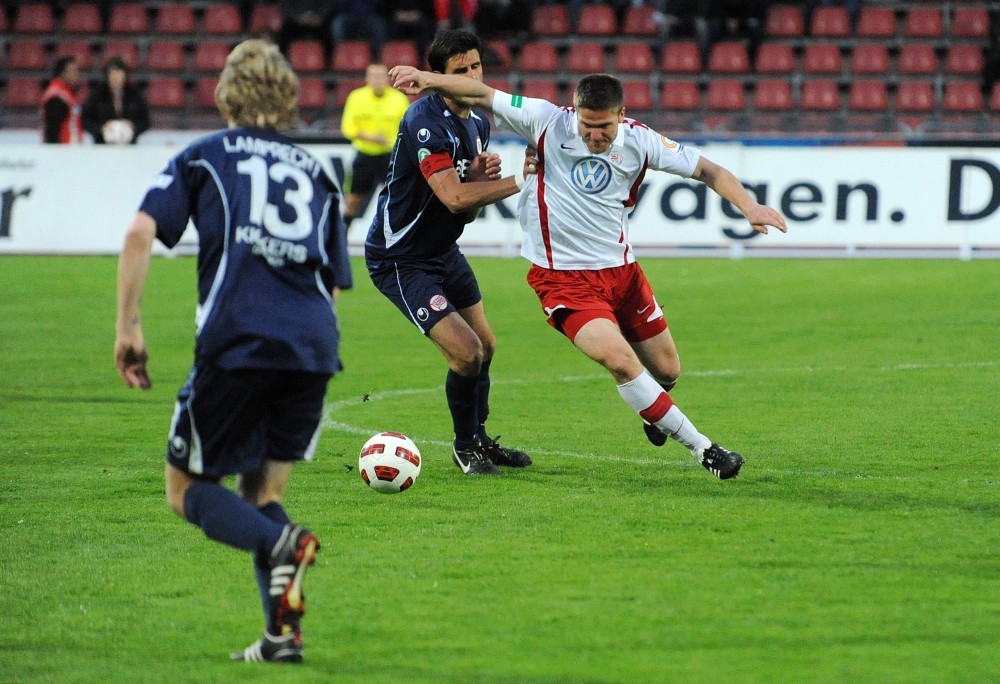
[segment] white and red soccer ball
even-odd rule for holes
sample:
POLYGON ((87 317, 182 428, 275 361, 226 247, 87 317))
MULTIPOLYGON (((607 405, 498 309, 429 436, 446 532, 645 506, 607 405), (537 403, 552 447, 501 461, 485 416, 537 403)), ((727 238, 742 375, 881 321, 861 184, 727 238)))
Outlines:
POLYGON ((371 488, 383 493, 396 493, 404 491, 413 485, 421 470, 421 455, 415 443, 403 434, 395 432, 382 432, 371 437, 362 447, 359 457, 359 470, 362 478, 371 488))

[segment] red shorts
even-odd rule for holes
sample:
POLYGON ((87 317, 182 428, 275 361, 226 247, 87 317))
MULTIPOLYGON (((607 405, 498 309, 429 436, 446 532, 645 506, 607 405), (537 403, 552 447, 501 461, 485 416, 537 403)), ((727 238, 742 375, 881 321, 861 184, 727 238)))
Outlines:
POLYGON ((572 341, 583 325, 596 318, 605 318, 616 323, 627 340, 634 342, 647 340, 667 329, 667 321, 639 264, 635 262, 623 266, 597 270, 552 270, 533 265, 527 274, 527 281, 538 297, 551 325, 564 334, 572 341))

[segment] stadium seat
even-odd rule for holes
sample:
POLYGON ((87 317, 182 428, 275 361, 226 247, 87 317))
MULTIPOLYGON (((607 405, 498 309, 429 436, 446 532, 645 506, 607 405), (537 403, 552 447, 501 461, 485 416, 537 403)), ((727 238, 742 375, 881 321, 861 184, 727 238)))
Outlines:
POLYGON ((896 33, 896 17, 894 11, 888 6, 876 5, 862 7, 859 12, 855 35, 864 38, 893 38, 896 33))
POLYGON ((837 38, 848 38, 851 33, 850 19, 846 9, 841 6, 819 6, 814 9, 811 21, 810 34, 814 37, 837 38))
POLYGON ((42 89, 41 84, 37 79, 23 76, 15 76, 8 79, 4 93, 3 104, 4 108, 14 109, 27 108, 37 109, 41 103, 42 89))
POLYGON ((935 98, 933 85, 926 81, 904 81, 899 84, 896 99, 896 110, 904 113, 932 113, 935 109, 935 98))
POLYGON ((970 76, 979 76, 982 72, 985 61, 982 49, 977 45, 955 42, 949 47, 945 57, 944 68, 944 73, 949 75, 970 76))
POLYGON ((48 59, 44 42, 40 40, 15 40, 10 43, 7 64, 7 68, 14 70, 48 70, 48 59))
POLYGON ((615 50, 614 67, 616 72, 620 75, 632 73, 639 74, 651 74, 655 66, 655 60, 650 46, 647 42, 633 41, 619 43, 615 50))
POLYGON ((214 94, 219 81, 219 76, 208 76, 198 78, 195 83, 194 100, 195 106, 202 109, 215 110, 216 106, 214 94))
POLYGON ((888 110, 888 97, 885 82, 873 80, 857 80, 851 83, 848 106, 852 111, 869 112, 882 112, 888 110))
POLYGON ((888 50, 884 43, 864 43, 856 45, 851 53, 850 70, 855 75, 860 74, 864 75, 873 74, 887 74, 890 70, 890 59, 888 50))
POLYGON ((196 22, 193 8, 188 4, 167 4, 160 6, 154 24, 154 32, 158 34, 177 35, 195 35, 196 22))
POLYGON ((381 53, 381 61, 390 67, 398 65, 416 66, 420 66, 420 59, 416 45, 413 41, 407 40, 396 40, 387 42, 382 46, 381 53))
POLYGON ((903 35, 908 38, 940 38, 943 34, 942 12, 936 8, 924 7, 912 7, 907 10, 903 35))
POLYGON ((485 82, 488 86, 505 93, 512 94, 518 92, 512 80, 507 78, 486 78, 485 82))
POLYGON ((103 32, 103 23, 99 9, 96 4, 86 2, 69 4, 66 8, 62 24, 63 32, 69 34, 79 34, 90 33, 97 34, 103 32))
MULTIPOLYGON (((324 71, 326 67, 326 61, 322 43, 318 40, 307 39, 292 41, 287 47, 287 56, 290 64, 295 71, 304 73, 324 71)), ((366 64, 371 60, 365 60, 366 64)))
POLYGON ((938 61, 934 46, 924 43, 908 43, 901 47, 897 64, 897 71, 903 75, 916 75, 935 74, 938 70, 938 61))
POLYGON ((558 84, 554 79, 532 79, 524 82, 520 93, 527 97, 544 99, 554 104, 561 105, 561 97, 558 84))
POLYGON ((983 111, 983 98, 979 83, 970 81, 953 81, 945 84, 942 101, 942 111, 946 113, 974 113, 983 111))
POLYGON ((226 43, 214 41, 198 42, 195 46, 193 61, 194 69, 199 72, 203 72, 220 73, 224 67, 226 59, 231 51, 231 47, 226 43))
POLYGON ((576 34, 587 36, 611 36, 616 34, 618 30, 617 21, 613 8, 609 5, 603 4, 586 4, 581 7, 576 27, 576 34))
POLYGON ((535 5, 532 10, 530 29, 530 34, 537 36, 563 37, 569 34, 569 22, 565 4, 550 4, 548 5, 535 5))
POLYGON ((743 83, 736 79, 716 79, 709 82, 706 98, 707 108, 711 110, 724 111, 740 111, 746 108, 746 98, 743 83))
POLYGON ((202 18, 201 27, 202 32, 212 35, 229 35, 234 36, 239 34, 243 31, 242 19, 239 9, 234 5, 226 3, 217 3, 207 7, 202 18))
POLYGON ((146 69, 151 71, 174 72, 182 72, 185 67, 185 58, 184 47, 181 42, 173 40, 165 40, 163 41, 154 41, 149 44, 146 57, 146 69))
POLYGON ((337 110, 343 108, 350 93, 354 90, 365 85, 364 79, 354 78, 349 77, 338 79, 334 91, 334 106, 337 110))
POLYGON ((128 68, 134 71, 139 65, 137 45, 135 41, 127 40, 116 40, 106 40, 101 49, 101 63, 104 64, 112 57, 116 56, 122 59, 128 68))
POLYGON ((988 40, 990 35, 990 17, 986 8, 979 6, 968 6, 966 7, 956 7, 950 23, 950 35, 954 38, 963 38, 988 40))
POLYGON ((300 87, 298 104, 301 109, 316 109, 321 110, 326 108, 326 86, 322 78, 314 77, 304 77, 300 79, 300 87))
POLYGON ((52 7, 50 3, 28 3, 20 6, 16 12, 13 28, 14 33, 53 33, 55 25, 52 7))
MULTIPOLYGON (((369 64, 373 62, 369 42, 361 40, 349 40, 336 45, 333 47, 332 70, 339 72, 352 72, 363 74, 369 64)), ((305 44, 301 50, 306 51, 307 56, 313 54, 316 48, 320 48, 319 41, 296 41, 305 44)), ((310 65, 315 65, 315 56, 307 60, 310 65)), ((322 70, 323 66, 319 65, 314 69, 309 70, 322 70)))
POLYGON ((0 32, 6 33, 10 27, 8 19, 7 9, 5 5, 0 5, 0 32))
POLYGON ((797 5, 787 4, 777 4, 769 7, 765 21, 765 35, 771 38, 799 38, 804 36, 804 20, 801 7, 797 5))
POLYGON ((113 4, 108 24, 108 32, 114 34, 144 34, 150 32, 150 23, 144 4, 136 2, 113 4))
POLYGON ((520 71, 530 73, 546 73, 559 71, 559 59, 554 45, 548 42, 525 42, 521 49, 518 61, 520 71))
POLYGON ((510 47, 506 41, 499 40, 486 41, 484 49, 487 54, 483 56, 489 72, 496 71, 506 73, 511 70, 513 63, 510 47), (485 59, 490 55, 499 63, 490 65, 485 59))
POLYGON ((71 56, 75 58, 80 69, 84 71, 90 70, 93 65, 92 48, 90 42, 83 40, 75 40, 73 41, 63 41, 57 44, 53 56, 55 60, 65 56, 71 56))
POLYGON ((595 43, 574 42, 570 47, 567 57, 567 71, 574 73, 584 73, 605 72, 606 60, 603 45, 595 43))
POLYGON ((660 65, 662 71, 666 73, 684 73, 691 74, 700 72, 702 68, 702 60, 700 51, 696 43, 692 41, 679 41, 666 44, 663 50, 660 65))
POLYGON ((722 73, 741 74, 749 72, 749 56, 745 45, 738 41, 718 41, 711 46, 708 59, 708 71, 715 73, 722 73))
POLYGON ((282 24, 282 19, 280 7, 275 4, 268 4, 266 5, 256 5, 252 10, 249 22, 249 32, 254 35, 267 34, 276 35, 280 29, 282 24))
POLYGON ((648 79, 623 79, 622 82, 625 99, 626 115, 635 118, 638 114, 651 112, 654 109, 652 93, 648 79))
POLYGON ((661 86, 659 104, 663 109, 675 111, 698 111, 701 106, 701 96, 698 84, 692 80, 672 80, 663 82, 661 86))
POLYGON ((842 70, 842 56, 838 46, 831 43, 811 43, 806 47, 803 59, 803 73, 808 74, 840 74, 842 70))
POLYGON ((791 45, 780 42, 765 42, 758 48, 755 65, 756 72, 763 74, 790 74, 796 71, 796 61, 791 45))
POLYGON ((993 83, 993 85, 989 100, 989 108, 992 113, 1000 113, 1000 82, 993 83))
POLYGON ((148 83, 146 91, 146 98, 150 107, 157 108, 178 110, 184 108, 186 98, 184 84, 180 77, 153 77, 148 83))
POLYGON ((799 105, 802 110, 809 111, 822 111, 826 112, 835 111, 840 108, 840 94, 838 85, 835 81, 823 79, 804 81, 802 86, 799 105))
POLYGON ((622 22, 622 28, 621 32, 624 36, 643 37, 655 36, 659 29, 655 19, 655 8, 651 5, 629 5, 622 22))
POLYGON ((791 111, 793 107, 793 99, 791 83, 788 79, 762 79, 757 83, 754 95, 754 108, 762 111, 791 111))

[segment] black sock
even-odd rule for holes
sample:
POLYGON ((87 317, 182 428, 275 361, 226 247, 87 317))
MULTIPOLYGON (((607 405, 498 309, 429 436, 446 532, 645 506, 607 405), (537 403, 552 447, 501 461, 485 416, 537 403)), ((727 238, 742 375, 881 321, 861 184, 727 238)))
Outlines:
POLYGON ((489 415, 489 396, 491 384, 489 373, 492 359, 483 362, 480 373, 477 379, 477 412, 479 424, 477 430, 477 436, 481 442, 485 442, 490 439, 485 430, 485 424, 489 415))
POLYGON ((452 416, 455 435, 455 447, 460 448, 468 448, 476 443, 476 433, 479 426, 477 411, 477 399, 479 378, 462 376, 449 369, 445 386, 448 405, 452 416))
MULTIPOLYGON (((270 609, 270 550, 257 551, 254 557, 254 567, 260 593, 267 630, 271 635, 278 635, 280 630, 277 625, 272 623, 272 617, 270 609)), ((269 519, 284 526, 291 521, 280 502, 270 502, 256 509, 262 514, 269 519)))

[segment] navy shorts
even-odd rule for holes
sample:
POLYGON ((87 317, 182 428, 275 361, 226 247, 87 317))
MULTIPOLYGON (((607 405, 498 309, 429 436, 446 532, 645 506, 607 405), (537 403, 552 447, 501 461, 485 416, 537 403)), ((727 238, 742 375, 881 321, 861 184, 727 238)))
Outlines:
POLYGON ((224 369, 212 364, 196 363, 178 394, 168 440, 167 459, 170 464, 193 475, 215 478, 258 470, 266 459, 281 461, 312 460, 319 434, 329 375, 273 369, 224 369))
POLYGON ((483 299, 474 273, 466 258, 456 246, 444 256, 415 263, 386 260, 368 263, 368 270, 374 284, 425 336, 434 325, 452 312, 475 305, 483 299))

